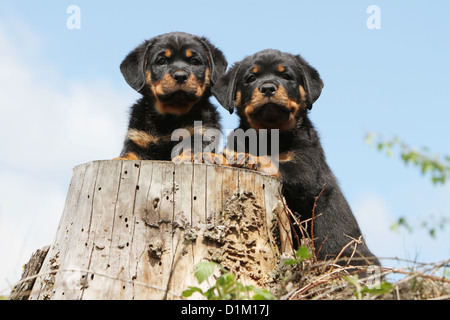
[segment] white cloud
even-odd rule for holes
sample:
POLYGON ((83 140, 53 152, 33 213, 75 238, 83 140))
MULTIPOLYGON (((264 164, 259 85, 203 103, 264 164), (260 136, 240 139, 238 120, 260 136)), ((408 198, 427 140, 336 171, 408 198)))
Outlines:
POLYGON ((54 183, 40 180, 26 174, 21 174, 17 172, 9 173, 2 171, 0 175, 0 240, 1 244, 0 249, 0 275, 0 290, 5 289, 11 284, 19 280, 22 272, 22 267, 28 260, 34 251, 50 244, 56 232, 61 213, 64 205, 65 197, 64 189, 54 183))
MULTIPOLYGON (((68 83, 60 87, 67 88, 64 92, 56 86, 56 83, 47 76, 40 66, 38 71, 33 67, 33 63, 27 63, 30 59, 16 54, 14 48, 6 37, 4 32, 0 29, 0 46, 2 50, 0 54, 0 129, 0 135, 7 138, 3 142, 2 159, 8 163, 8 159, 16 165, 28 165, 57 168, 65 166, 67 162, 74 163, 89 161, 92 157, 105 158, 117 156, 120 150, 127 120, 125 111, 131 103, 126 97, 120 96, 110 84, 104 82, 92 81, 88 83, 68 83)), ((49 74, 54 74, 54 70, 49 70, 49 74)))
POLYGON ((131 98, 119 94, 112 84, 103 80, 91 80, 87 82, 64 80, 47 61, 38 61, 35 55, 41 50, 40 41, 29 29, 26 37, 37 38, 29 42, 30 46, 29 50, 22 50, 21 45, 10 40, 5 28, 0 24, 0 115, 0 205, 0 275, 0 291, 19 279, 23 265, 27 262, 33 251, 51 243, 55 234, 64 204, 66 191, 70 182, 71 169, 76 165, 93 160, 116 158, 120 152, 127 123, 127 111, 132 102, 131 98))
MULTIPOLYGON (((401 228, 395 231, 390 228, 400 216, 393 211, 393 205, 391 205, 387 198, 376 192, 366 192, 355 201, 354 210, 356 216, 370 248, 375 255, 386 258, 397 258, 411 260, 416 260, 422 262, 435 262, 448 258, 448 233, 440 234, 438 239, 434 239, 429 236, 426 229, 420 227, 419 223, 414 219, 410 219, 411 223, 414 226, 413 233, 401 228)), ((384 266, 396 266, 401 265, 405 266, 405 263, 398 263, 393 260, 382 260, 384 266)), ((442 194, 441 204, 448 196, 448 194, 442 194)))
POLYGON ((374 254, 381 257, 397 257, 403 254, 402 240, 400 235, 391 231, 390 228, 394 220, 389 204, 381 195, 374 192, 366 193, 356 200, 354 207, 354 211, 361 229, 364 235, 369 247, 374 254))

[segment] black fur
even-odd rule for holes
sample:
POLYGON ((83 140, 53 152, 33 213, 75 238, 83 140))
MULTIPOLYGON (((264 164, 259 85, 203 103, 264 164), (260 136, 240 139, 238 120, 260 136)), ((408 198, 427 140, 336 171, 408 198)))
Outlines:
MULTIPOLYGON (((204 130, 209 128, 220 129, 220 118, 215 106, 210 103, 211 88, 214 84, 225 72, 227 64, 223 53, 205 38, 181 32, 173 32, 155 37, 146 41, 129 53, 120 65, 120 69, 127 83, 135 90, 144 95, 131 108, 128 130, 122 151, 118 159, 171 160, 173 148, 180 142, 171 140, 172 131, 182 128, 189 130, 193 136, 194 121, 201 121, 204 130)), ((205 146, 209 141, 203 141, 205 146)))
MULTIPOLYGON (((232 113, 236 106, 240 121, 239 129, 279 129, 279 172, 274 174, 282 178, 285 199, 290 209, 301 216, 302 221, 312 218, 314 203, 314 221, 308 223, 308 234, 313 236, 316 257, 321 260, 334 259, 352 239, 362 239, 360 228, 328 165, 317 133, 308 117, 308 112, 321 93, 323 83, 318 72, 299 56, 269 49, 257 53, 235 64, 219 81, 213 90, 219 102, 232 113)), ((356 249, 354 244, 348 246, 340 257, 364 257, 369 259, 355 259, 349 263, 353 265, 379 264, 377 258, 370 252, 365 243, 361 242, 356 249)), ((228 145, 224 152, 233 153, 236 159, 237 145, 232 146, 228 145)), ((270 142, 267 147, 268 155, 271 155, 270 142)), ((258 148, 258 154, 252 154, 257 157, 263 156, 258 148)), ((249 147, 246 143, 244 152, 249 152, 249 147)), ((257 166, 258 170, 265 171, 263 166, 257 166)))

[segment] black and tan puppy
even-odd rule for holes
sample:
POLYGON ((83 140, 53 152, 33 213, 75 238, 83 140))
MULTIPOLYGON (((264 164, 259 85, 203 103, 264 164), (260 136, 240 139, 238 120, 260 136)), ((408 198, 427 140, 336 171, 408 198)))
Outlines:
POLYGON ((313 237, 316 256, 321 260, 325 260, 340 257, 353 257, 364 258, 351 261, 352 265, 379 264, 377 258, 371 253, 362 239, 360 228, 328 165, 317 133, 308 117, 308 112, 321 93, 323 84, 318 72, 299 56, 269 49, 254 54, 235 64, 219 81, 213 90, 219 102, 232 113, 235 107, 240 119, 239 128, 246 132, 256 129, 258 139, 253 148, 247 141, 232 135, 224 152, 233 163, 267 172, 267 168, 261 160, 269 156, 276 157, 275 152, 279 153, 278 162, 279 171, 270 172, 282 178, 285 200, 292 211, 301 215, 301 221, 310 219, 314 213, 314 221, 308 223, 308 234, 313 237), (279 129, 268 130, 268 137, 261 145, 262 129, 279 129), (273 141, 275 131, 279 136, 277 141, 273 141), (244 153, 238 151, 244 143, 244 153))
MULTIPOLYGON (((220 118, 215 106, 210 103, 211 87, 218 78, 225 73, 227 63, 222 52, 212 44, 206 38, 180 32, 174 32, 157 36, 143 43, 130 53, 123 61, 120 66, 121 71, 127 83, 135 90, 144 96, 131 107, 128 130, 122 151, 119 159, 172 160, 174 147, 178 144, 178 140, 172 141, 172 133, 177 129, 185 129, 192 136, 196 134, 200 135, 209 128, 220 129, 220 118), (201 121, 201 126, 194 127, 194 121, 201 121)), ((184 154, 180 156, 190 158, 192 154, 185 147, 184 154)), ((205 145, 211 142, 201 137, 202 144, 205 145)))

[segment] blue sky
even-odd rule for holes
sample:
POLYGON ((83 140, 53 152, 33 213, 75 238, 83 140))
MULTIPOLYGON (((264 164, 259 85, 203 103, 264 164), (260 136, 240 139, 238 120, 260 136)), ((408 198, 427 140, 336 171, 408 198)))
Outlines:
MULTIPOLYGON (((450 186, 434 186, 414 168, 406 166, 396 156, 389 158, 364 144, 365 133, 373 132, 389 138, 395 135, 417 148, 424 146, 441 155, 450 155, 450 111, 448 97, 450 78, 450 1, 311 1, 285 0, 169 1, 15 1, 3 0, 0 5, 0 212, 0 238, 3 244, 0 250, 0 290, 17 280, 31 253, 52 241, 61 215, 73 167, 92 160, 109 159, 119 155, 126 128, 129 108, 139 95, 127 86, 119 71, 119 65, 125 55, 144 40, 165 32, 182 31, 206 36, 224 52, 230 64, 266 47, 303 55, 318 70, 326 84, 310 115, 320 134, 328 161, 354 211, 371 250, 379 256, 435 261, 450 258, 450 226, 433 240, 419 227, 414 233, 390 231, 389 227, 399 216, 407 216, 413 223, 431 214, 448 217, 450 212, 450 186), (366 10, 372 4, 380 8, 381 29, 369 29, 366 22, 370 15, 366 10), (80 7, 80 29, 68 29, 66 23, 70 15, 66 11, 71 4, 80 7)), ((221 108, 223 128, 234 128, 237 123, 236 117, 221 108)))

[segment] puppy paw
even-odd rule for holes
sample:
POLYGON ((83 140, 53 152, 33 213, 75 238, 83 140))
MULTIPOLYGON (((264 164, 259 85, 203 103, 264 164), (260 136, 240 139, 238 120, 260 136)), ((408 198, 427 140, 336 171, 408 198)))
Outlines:
POLYGON ((226 159, 222 154, 205 152, 200 152, 193 154, 190 153, 190 152, 186 152, 182 154, 173 158, 172 161, 176 163, 190 163, 194 162, 195 163, 220 164, 224 164, 226 163, 226 159))
POLYGON ((180 155, 178 155, 173 158, 172 157, 172 162, 177 163, 189 163, 193 162, 193 154, 190 152, 185 152, 180 155))
POLYGON ((234 153, 232 157, 227 157, 227 161, 228 165, 241 168, 258 171, 263 173, 277 177, 280 177, 280 175, 278 167, 272 159, 268 156, 255 156, 251 154, 245 153, 234 153))
POLYGON ((131 152, 130 152, 128 153, 127 153, 121 157, 114 158, 111 160, 139 160, 138 156, 135 154, 131 152))
POLYGON ((200 163, 215 164, 222 165, 226 163, 226 159, 222 154, 214 153, 203 152, 199 152, 194 155, 194 162, 196 163, 200 163))

